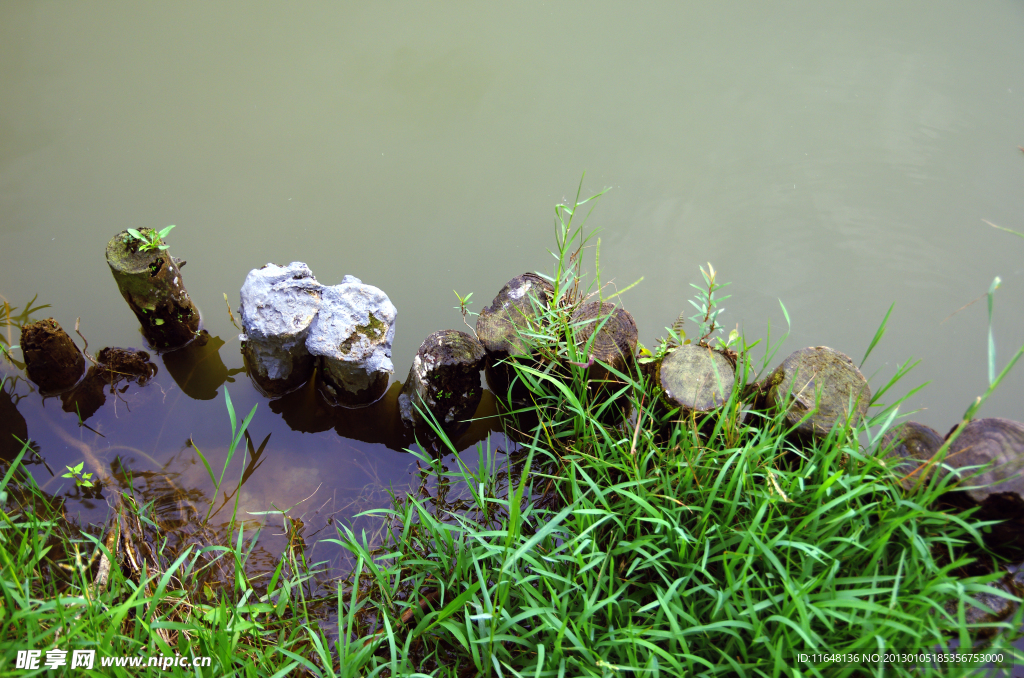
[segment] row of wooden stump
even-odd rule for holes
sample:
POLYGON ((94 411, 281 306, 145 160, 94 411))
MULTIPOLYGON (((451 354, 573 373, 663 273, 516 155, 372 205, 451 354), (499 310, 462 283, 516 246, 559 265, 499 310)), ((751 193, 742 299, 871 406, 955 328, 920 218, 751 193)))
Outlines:
MULTIPOLYGON (((339 286, 321 287, 304 264, 293 263, 290 268, 269 266, 250 272, 276 275, 267 284, 299 287, 304 299, 315 299, 301 309, 302 323, 285 313, 274 326, 284 333, 271 358, 280 362, 282 351, 296 354, 286 373, 268 367, 255 338, 265 339, 268 330, 253 319, 258 315, 274 316, 273 296, 254 297, 249 309, 243 287, 243 352, 250 377, 268 395, 279 395, 299 387, 313 375, 316 364, 307 355, 308 327, 316 322, 338 325, 338 307, 325 312, 323 299, 339 298, 346 324, 316 341, 337 346, 313 347, 321 368, 318 383, 330 402, 350 406, 366 405, 380 397, 391 373, 390 345, 394 335, 395 313, 385 294, 348 275, 339 286), (373 299, 391 309, 379 315, 355 308, 345 293, 373 299), (372 375, 358 375, 372 353, 372 375), (373 386, 343 392, 347 382, 373 386)), ((552 284, 540 276, 528 272, 509 281, 477 318, 474 337, 456 329, 433 333, 420 345, 398 400, 402 418, 409 424, 423 424, 421 412, 427 412, 443 427, 453 427, 472 416, 481 400, 480 370, 500 401, 518 398, 508 358, 531 353, 523 334, 534 329, 553 300, 552 284)), ((973 503, 999 505, 1002 516, 1016 521, 1017 534, 1024 525, 1024 486, 1018 473, 1024 466, 1024 425, 1004 419, 983 419, 970 422, 949 448, 944 468, 931 460, 944 441, 937 432, 910 421, 888 432, 885 444, 908 488, 926 473, 955 471, 994 462, 994 467, 971 484, 996 483, 991 489, 967 491, 973 503)), ((746 386, 739 399, 751 410, 785 411, 786 422, 798 437, 809 440, 824 438, 835 426, 866 417, 872 394, 866 380, 848 356, 825 346, 796 350, 762 381, 746 386)), ((200 335, 199 314, 182 283, 181 262, 164 250, 150 249, 124 231, 107 242, 106 260, 123 297, 135 314, 150 345, 158 351, 175 351, 200 335)), ((64 393, 91 380, 101 383, 112 374, 132 376, 141 383, 151 375, 147 354, 129 349, 103 349, 86 378, 83 354, 52 317, 23 327, 21 341, 28 377, 47 395, 64 393)), ((736 386, 736 355, 729 350, 688 344, 671 348, 663 358, 642 368, 660 386, 662 408, 687 414, 709 412, 724 405, 736 386)), ((591 383, 616 383, 615 371, 626 375, 636 368, 638 329, 628 311, 607 302, 581 303, 571 314, 580 363, 591 383)))

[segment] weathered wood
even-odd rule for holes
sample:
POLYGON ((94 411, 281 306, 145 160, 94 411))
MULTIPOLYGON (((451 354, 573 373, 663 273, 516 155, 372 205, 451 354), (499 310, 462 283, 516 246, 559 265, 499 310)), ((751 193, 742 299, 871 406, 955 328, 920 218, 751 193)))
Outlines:
POLYGON ((985 485, 986 487, 966 490, 966 494, 975 502, 982 504, 995 494, 1014 495, 1024 506, 1024 478, 1019 474, 1024 468, 1024 424, 1002 418, 987 418, 970 421, 963 429, 958 437, 951 443, 944 462, 964 476, 970 475, 975 471, 962 469, 993 463, 992 467, 966 483, 970 486, 985 485))
POLYGON ((430 411, 442 426, 449 427, 472 416, 481 400, 480 372, 485 358, 485 349, 479 341, 466 333, 454 330, 444 330, 431 335, 420 345, 399 399, 399 406, 403 420, 410 424, 417 425, 425 423, 415 405, 430 411))
POLYGON ((90 366, 84 379, 73 388, 61 395, 62 409, 67 412, 76 414, 84 422, 99 410, 105 402, 106 392, 114 393, 121 382, 133 382, 141 386, 157 373, 158 367, 151 362, 149 353, 137 349, 109 347, 100 350, 96 355, 96 364, 90 366))
POLYGON ((551 284, 536 274, 526 273, 510 280, 499 292, 490 306, 485 307, 478 316, 475 329, 478 339, 493 360, 499 360, 510 355, 523 355, 529 353, 529 348, 518 334, 529 326, 529 320, 537 317, 541 310, 550 304, 553 292, 551 284))
POLYGON ((638 342, 638 329, 632 317, 626 310, 609 303, 591 302, 582 305, 571 315, 570 324, 575 327, 574 334, 576 347, 580 355, 584 357, 584 363, 588 363, 588 378, 599 379, 607 377, 607 371, 596 363, 601 361, 621 372, 627 372, 631 369, 638 342))
POLYGON ((708 412, 721 406, 728 400, 735 385, 735 366, 726 355, 707 347, 691 344, 678 347, 664 357, 655 372, 656 379, 663 391, 664 403, 671 409, 679 408, 692 412, 708 412))
MULTIPOLYGON (((142 243, 123 230, 107 243, 106 259, 120 292, 141 324, 144 337, 157 350, 169 350, 183 346, 193 339, 200 327, 200 316, 184 286, 178 260, 171 256, 168 250, 141 250, 142 243)), ((152 236, 155 232, 151 229, 140 229, 143 235, 152 236)))
POLYGON ((866 379, 848 356, 828 347, 818 346, 799 350, 790 355, 758 388, 765 396, 760 406, 786 410, 786 425, 798 427, 794 430, 798 435, 821 438, 827 435, 837 423, 846 421, 851 415, 854 423, 867 414, 871 393, 866 379), (816 406, 817 410, 797 426, 816 406))
POLYGON ((941 465, 935 464, 933 459, 943 443, 942 437, 932 428, 915 422, 906 422, 888 430, 882 438, 880 450, 889 450, 883 460, 886 465, 898 478, 902 487, 908 491, 927 484, 932 473, 937 470, 941 471, 941 465))
POLYGON ((85 361, 82 354, 69 336, 52 317, 23 326, 21 333, 20 344, 24 357, 28 376, 40 389, 43 393, 57 393, 73 387, 81 378, 85 370, 85 361))

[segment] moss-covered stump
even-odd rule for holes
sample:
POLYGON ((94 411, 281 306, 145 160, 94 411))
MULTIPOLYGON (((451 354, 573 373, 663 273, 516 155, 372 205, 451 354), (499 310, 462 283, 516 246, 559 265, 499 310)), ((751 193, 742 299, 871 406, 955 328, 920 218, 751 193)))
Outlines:
POLYGON ((883 462, 896 476, 904 489, 909 491, 916 487, 922 486, 928 482, 931 474, 936 470, 941 470, 941 465, 931 463, 933 458, 943 443, 942 437, 932 428, 915 422, 906 422, 886 432, 881 443, 881 451, 890 450, 884 458, 883 462))
POLYGON ((499 292, 490 305, 483 309, 477 319, 475 331, 478 339, 489 355, 497 360, 512 355, 529 355, 529 348, 520 336, 520 332, 528 328, 530 320, 537 317, 551 302, 553 291, 552 284, 535 274, 527 273, 511 279, 499 292))
POLYGON ((592 302, 581 305, 572 315, 569 322, 574 326, 576 348, 588 366, 588 379, 604 379, 609 376, 607 370, 599 365, 598 360, 621 372, 628 372, 631 368, 638 341, 638 329, 630 313, 610 303, 592 302))
POLYGON ((763 397, 759 399, 758 406, 786 410, 786 424, 796 426, 795 433, 805 437, 821 438, 826 436, 836 424, 851 418, 854 423, 867 414, 871 393, 866 379, 848 356, 828 347, 818 346, 799 350, 790 355, 758 388, 763 397))
MULTIPOLYGON (((145 244, 123 231, 107 242, 106 259, 120 292, 140 322, 145 339, 155 348, 162 351, 184 346, 195 337, 200 325, 200 316, 184 287, 178 261, 165 250, 154 249, 143 251, 140 247, 145 244)), ((151 229, 140 229, 144 236, 153 237, 156 232, 151 229)))
POLYGON ((40 389, 44 393, 57 393, 73 387, 81 378, 85 370, 85 361, 82 354, 69 336, 53 318, 48 318, 23 326, 21 333, 20 344, 24 357, 28 376, 40 389))
POLYGON ((399 406, 402 418, 407 424, 418 425, 425 423, 415 405, 431 412, 441 426, 450 427, 472 416, 480 401, 482 391, 480 385, 480 371, 484 365, 485 353, 483 345, 476 339, 462 331, 446 330, 431 334, 420 346, 415 357, 407 379, 399 398, 399 406))
POLYGON ((500 362, 512 356, 523 356, 530 352, 528 345, 520 336, 520 332, 528 330, 531 321, 539 316, 552 302, 553 286, 547 281, 535 273, 525 273, 514 278, 502 287, 489 306, 483 308, 477 319, 475 330, 478 339, 487 353, 485 372, 488 385, 493 393, 502 401, 508 400, 510 386, 512 390, 511 400, 516 401, 527 398, 528 391, 523 385, 515 380, 515 371, 509 364, 500 362))
POLYGON ((654 372, 656 380, 662 390, 663 404, 672 409, 680 408, 684 411, 701 413, 713 410, 723 405, 729 398, 735 385, 735 366, 726 355, 705 346, 687 344, 677 348, 664 357, 654 372))
POLYGON ((311 355, 316 356, 320 372, 319 384, 323 393, 331 402, 349 407, 361 407, 378 400, 387 390, 390 377, 394 371, 391 355, 397 310, 383 291, 373 286, 364 284, 355 276, 345 275, 341 284, 324 288, 320 309, 310 326, 305 345, 311 355))

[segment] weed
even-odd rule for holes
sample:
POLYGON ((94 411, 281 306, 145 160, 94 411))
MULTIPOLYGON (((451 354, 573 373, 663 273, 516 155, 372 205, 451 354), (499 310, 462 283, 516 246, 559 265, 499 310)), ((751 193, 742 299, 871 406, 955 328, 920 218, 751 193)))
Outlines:
POLYGON ((74 467, 66 466, 69 472, 64 474, 60 477, 67 478, 74 478, 76 487, 93 487, 93 483, 89 479, 94 475, 91 473, 83 473, 84 461, 78 464, 74 467))
POLYGON ((176 225, 170 225, 158 232, 152 229, 145 229, 141 232, 138 230, 130 228, 126 229, 127 233, 134 239, 142 243, 138 249, 143 252, 155 250, 166 250, 170 246, 163 244, 163 240, 176 225))

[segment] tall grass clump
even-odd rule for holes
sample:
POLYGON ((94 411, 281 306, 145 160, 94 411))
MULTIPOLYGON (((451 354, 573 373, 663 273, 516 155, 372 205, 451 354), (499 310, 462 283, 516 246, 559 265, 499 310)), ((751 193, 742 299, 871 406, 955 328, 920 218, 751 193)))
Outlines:
MULTIPOLYGON (((887 405, 879 401, 906 373, 905 365, 876 394, 867 419, 841 422, 823 440, 797 440, 782 413, 751 411, 742 397, 755 376, 751 348, 740 336, 717 342, 722 351, 734 345, 738 382, 727 402, 714 413, 698 417, 668 410, 642 364, 625 371, 602 365, 610 376, 596 383, 586 369, 587 346, 578 347, 571 314, 586 298, 615 299, 599 282, 585 286, 580 261, 590 237, 573 219, 588 200, 574 202, 557 208, 553 301, 540 320, 523 330, 532 354, 509 359, 527 396, 509 399, 503 421, 518 446, 505 457, 483 447, 475 470, 455 456, 456 469, 418 452, 424 483, 420 491, 375 512, 387 525, 382 544, 340 526, 338 541, 353 553, 357 566, 339 592, 338 671, 345 676, 716 676, 967 675, 983 664, 962 655, 956 662, 892 661, 886 654, 952 652, 954 646, 1002 656, 1002 667, 1022 659, 1011 644, 1023 620, 1021 611, 1005 622, 968 622, 967 611, 982 606, 977 595, 1010 596, 992 585, 1005 573, 970 575, 998 562, 982 543, 983 521, 937 508, 954 475, 935 475, 909 493, 885 461, 881 442, 908 396, 887 405)), ((711 348, 710 324, 701 328, 699 342, 711 348)), ((667 341, 649 356, 672 349, 667 341)), ((762 369, 774 352, 769 345, 762 369)))

